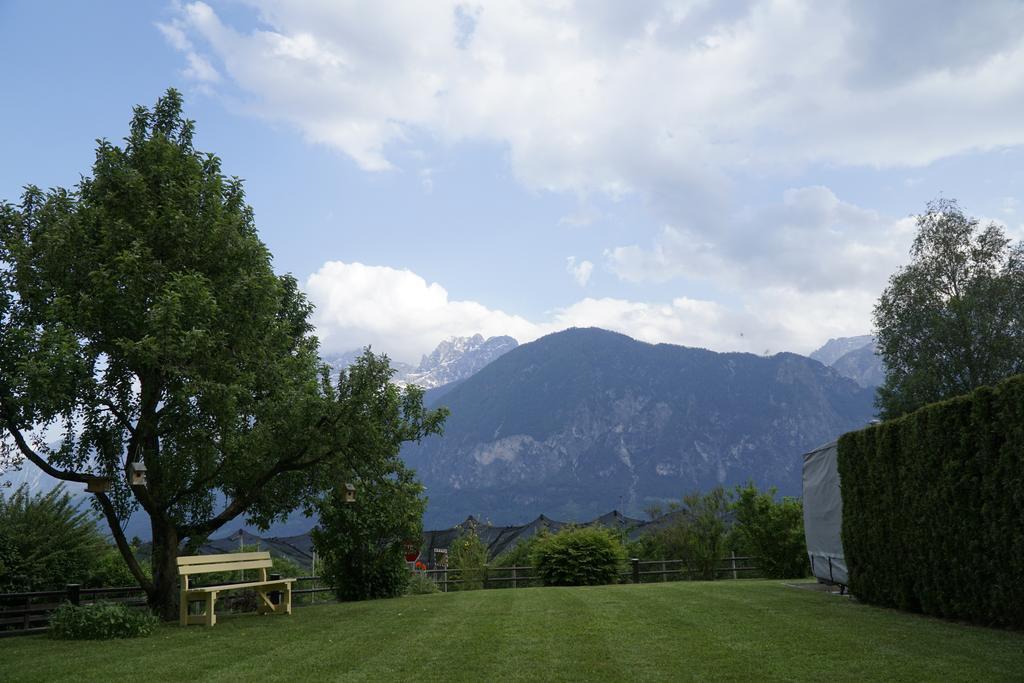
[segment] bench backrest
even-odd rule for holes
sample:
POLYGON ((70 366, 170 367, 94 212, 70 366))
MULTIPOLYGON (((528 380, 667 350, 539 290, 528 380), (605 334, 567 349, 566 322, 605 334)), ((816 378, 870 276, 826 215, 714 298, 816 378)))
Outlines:
POLYGON ((249 552, 211 555, 183 556, 177 558, 178 574, 184 577, 189 575, 227 571, 237 571, 251 569, 268 569, 272 567, 272 561, 269 552, 249 552))

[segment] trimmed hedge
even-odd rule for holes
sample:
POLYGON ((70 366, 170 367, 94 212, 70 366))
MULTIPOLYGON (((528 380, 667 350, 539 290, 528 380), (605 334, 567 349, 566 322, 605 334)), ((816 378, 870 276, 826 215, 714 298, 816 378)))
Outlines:
POLYGON ((843 546, 849 570, 851 592, 865 602, 991 625, 1024 627, 1024 374, 993 387, 985 387, 967 395, 927 406, 905 417, 841 436, 837 449, 843 499, 843 546))

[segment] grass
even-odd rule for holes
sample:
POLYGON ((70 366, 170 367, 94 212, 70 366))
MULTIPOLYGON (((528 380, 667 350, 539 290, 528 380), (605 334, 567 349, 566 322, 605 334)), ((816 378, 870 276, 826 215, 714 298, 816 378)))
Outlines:
POLYGON ((437 594, 359 603, 318 605, 297 609, 291 617, 242 615, 220 618, 215 628, 163 626, 147 639, 98 642, 59 642, 41 636, 0 639, 0 679, 7 681, 109 680, 243 681, 248 680, 625 680, 1020 680, 1024 673, 1024 633, 986 629, 865 606, 840 597, 791 588, 778 581, 687 582, 583 588, 542 588, 437 594))

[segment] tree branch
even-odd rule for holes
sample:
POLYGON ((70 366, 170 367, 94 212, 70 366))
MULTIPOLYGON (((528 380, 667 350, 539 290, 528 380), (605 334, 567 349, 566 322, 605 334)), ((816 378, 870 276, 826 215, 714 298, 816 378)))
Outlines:
POLYGON ((99 401, 97 404, 105 408, 115 416, 124 428, 128 430, 133 436, 135 433, 135 427, 130 422, 125 415, 110 402, 106 401, 99 401))
POLYGON ((145 592, 150 595, 156 590, 153 582, 145 575, 124 535, 112 503, 106 493, 96 493, 96 498, 99 502, 112 533, 117 547, 128 565, 129 569, 145 592))
MULTIPOLYGON (((330 452, 320 457, 309 460, 302 460, 308 451, 308 446, 290 458, 280 460, 271 468, 258 477, 248 489, 250 492, 234 499, 218 515, 198 524, 186 525, 180 529, 181 537, 209 534, 241 514, 255 499, 264 486, 276 476, 285 472, 302 470, 320 463, 334 453, 330 452)), ((318 428, 332 425, 333 421, 323 417, 318 428)))
POLYGON ((5 414, 4 426, 14 439, 19 451, 30 461, 50 476, 65 481, 87 483, 91 477, 75 472, 60 470, 51 465, 47 460, 37 453, 29 446, 21 432, 5 414))

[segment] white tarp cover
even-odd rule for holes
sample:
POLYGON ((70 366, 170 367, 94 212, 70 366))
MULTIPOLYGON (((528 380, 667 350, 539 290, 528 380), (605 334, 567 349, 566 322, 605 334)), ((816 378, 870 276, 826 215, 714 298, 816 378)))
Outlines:
POLYGON ((837 464, 837 443, 833 442, 803 455, 803 506, 806 542, 813 574, 824 581, 844 585, 848 584, 847 568, 841 540, 842 502, 837 464))

